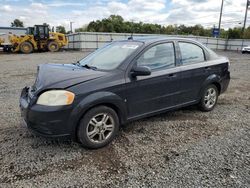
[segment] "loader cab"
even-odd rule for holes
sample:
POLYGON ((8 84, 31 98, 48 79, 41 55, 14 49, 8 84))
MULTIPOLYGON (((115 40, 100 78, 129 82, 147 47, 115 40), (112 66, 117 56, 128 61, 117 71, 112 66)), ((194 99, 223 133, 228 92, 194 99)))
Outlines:
POLYGON ((34 35, 34 27, 28 27, 26 33, 28 35, 34 35))
POLYGON ((34 28, 34 36, 35 40, 39 41, 41 40, 45 40, 49 39, 49 26, 47 25, 35 25, 34 28))

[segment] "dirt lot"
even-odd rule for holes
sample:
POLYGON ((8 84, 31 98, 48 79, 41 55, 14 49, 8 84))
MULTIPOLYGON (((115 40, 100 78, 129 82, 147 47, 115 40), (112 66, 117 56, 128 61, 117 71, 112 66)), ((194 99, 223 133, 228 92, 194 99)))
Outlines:
POLYGON ((111 145, 98 150, 84 150, 80 145, 69 140, 53 140, 33 136, 26 128, 21 126, 21 121, 18 104, 19 97, 21 88, 34 82, 37 65, 41 63, 71 63, 85 55, 81 52, 60 52, 58 53, 40 53, 28 55, 15 54, 10 55, 0 54, 0 187, 126 187, 250 187, 250 54, 242 55, 235 52, 218 52, 227 56, 231 59, 231 82, 228 91, 220 96, 217 107, 211 112, 207 113, 201 112, 194 107, 187 108, 171 112, 134 122, 123 127, 119 135, 111 145))

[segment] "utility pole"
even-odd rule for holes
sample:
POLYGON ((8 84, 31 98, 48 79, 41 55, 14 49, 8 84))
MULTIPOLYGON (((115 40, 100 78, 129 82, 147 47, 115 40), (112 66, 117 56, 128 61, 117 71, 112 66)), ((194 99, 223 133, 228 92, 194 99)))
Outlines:
POLYGON ((219 32, 219 37, 220 35, 221 21, 223 8, 224 2, 224 0, 222 0, 221 5, 220 15, 219 20, 219 24, 218 28, 219 32))
POLYGON ((246 5, 245 14, 244 23, 242 28, 242 32, 243 34, 246 26, 247 15, 248 9, 248 8, 250 5, 250 1, 248 0, 247 1, 246 5))
POLYGON ((73 33, 72 24, 75 22, 70 21, 70 29, 71 33, 73 33))

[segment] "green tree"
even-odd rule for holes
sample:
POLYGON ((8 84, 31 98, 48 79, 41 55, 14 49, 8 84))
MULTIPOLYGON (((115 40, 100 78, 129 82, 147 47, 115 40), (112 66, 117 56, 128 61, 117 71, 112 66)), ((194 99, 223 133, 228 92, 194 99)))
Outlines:
POLYGON ((245 30, 243 34, 243 38, 246 39, 250 39, 250 26, 246 29, 245 30))
POLYGON ((164 30, 164 34, 168 34, 169 35, 174 34, 176 29, 175 26, 171 25, 169 25, 165 27, 164 30))
POLYGON ((24 27, 24 25, 22 21, 18 19, 16 19, 11 23, 11 27, 24 27))
POLYGON ((66 31, 64 26, 57 26, 56 28, 56 32, 57 32, 61 33, 66 34, 66 31))
POLYGON ((238 39, 242 38, 242 31, 240 27, 236 27, 232 29, 230 28, 228 31, 228 38, 231 39, 238 39))
MULTIPOLYGON (((160 34, 166 34, 170 35, 174 34, 183 35, 188 35, 203 36, 212 37, 212 28, 205 28, 199 24, 192 26, 186 26, 182 24, 180 25, 168 25, 164 26, 157 24, 146 23, 140 22, 125 21, 121 16, 117 15, 110 15, 109 17, 101 20, 91 21, 88 25, 81 28, 75 30, 79 32, 81 31, 98 32, 105 32, 128 33, 137 33, 160 34)), ((250 38, 250 27, 248 27, 243 34, 240 28, 235 28, 227 30, 221 29, 220 37, 225 38, 250 38)))
POLYGON ((205 31, 202 25, 198 24, 196 25, 192 27, 191 26, 191 31, 192 35, 200 36, 204 36, 205 32, 205 31))
POLYGON ((85 25, 80 28, 75 29, 75 32, 86 32, 87 30, 87 26, 85 25))
POLYGON ((124 32, 124 27, 125 23, 124 25, 124 20, 121 16, 117 15, 112 15, 107 19, 111 22, 109 22, 112 27, 113 31, 111 32, 115 32, 119 33, 124 32))

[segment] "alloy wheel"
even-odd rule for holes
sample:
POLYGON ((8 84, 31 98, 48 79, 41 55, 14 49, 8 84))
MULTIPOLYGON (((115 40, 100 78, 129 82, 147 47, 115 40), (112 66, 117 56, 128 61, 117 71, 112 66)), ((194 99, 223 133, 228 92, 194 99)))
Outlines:
POLYGON ((115 127, 115 123, 113 117, 106 113, 96 114, 93 118, 91 118, 86 128, 87 136, 90 141, 96 143, 101 143, 105 141, 111 136, 113 132, 115 127))
POLYGON ((213 88, 208 88, 208 90, 207 90, 205 95, 204 100, 205 107, 209 109, 213 107, 216 103, 217 97, 217 93, 216 93, 217 91, 213 88))

